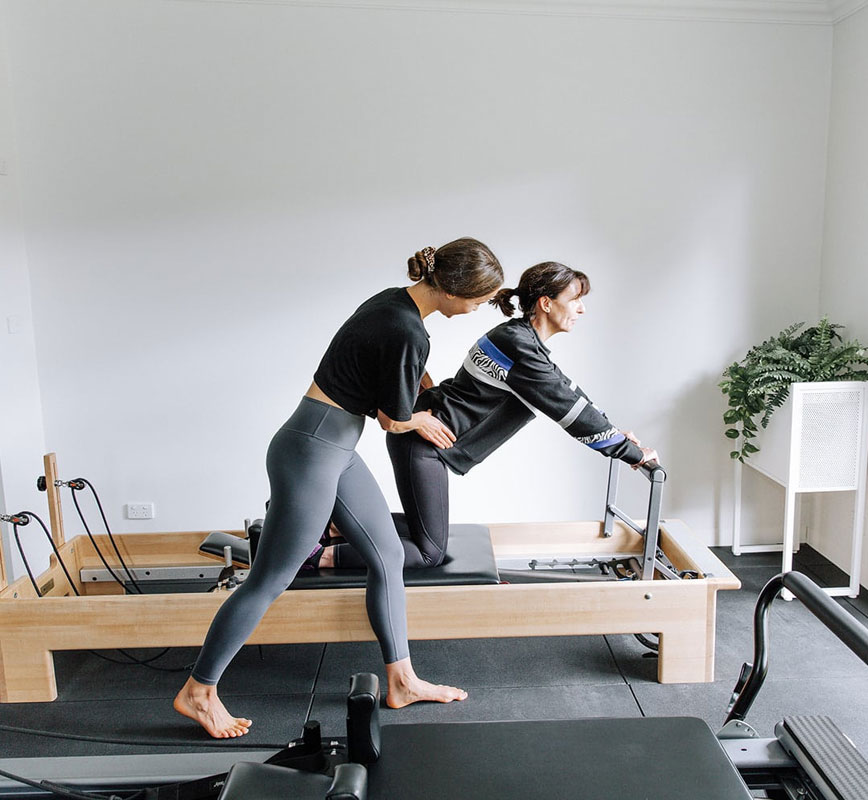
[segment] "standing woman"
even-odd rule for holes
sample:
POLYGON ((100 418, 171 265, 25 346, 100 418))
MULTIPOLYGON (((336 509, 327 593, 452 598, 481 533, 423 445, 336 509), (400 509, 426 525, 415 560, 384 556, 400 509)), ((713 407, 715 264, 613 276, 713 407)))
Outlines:
MULTIPOLYGON (((443 560, 448 540, 448 492, 447 469, 463 476, 532 420, 538 411, 554 419, 570 436, 602 455, 622 460, 635 467, 658 458, 654 450, 641 447, 633 434, 620 431, 552 361, 544 342, 557 333, 570 331, 584 310, 583 297, 591 290, 587 275, 556 262, 544 262, 525 270, 516 289, 501 289, 492 301, 509 318, 516 312, 511 299, 517 296, 522 316, 498 325, 475 343, 455 377, 421 394, 414 408, 430 412, 456 436, 451 446, 435 447, 418 435, 386 437, 405 518, 396 519, 408 567, 438 566, 443 560)), ((348 543, 333 547, 335 566, 360 566, 359 556, 348 543)))
POLYGON ((386 289, 363 303, 335 334, 299 407, 271 441, 266 460, 271 496, 255 558, 246 581, 227 598, 214 618, 191 676, 174 700, 176 711, 197 721, 216 739, 247 734, 251 720, 232 716, 217 696, 216 685, 229 662, 245 643, 272 602, 286 589, 309 554, 320 551, 318 540, 331 516, 368 568, 366 608, 386 664, 388 705, 397 708, 419 701, 449 702, 466 698, 464 690, 429 683, 416 676, 409 657, 402 569, 404 556, 386 501, 355 447, 363 429, 365 416, 376 417, 383 429, 395 435, 408 433, 437 447, 447 446, 454 437, 446 425, 426 410, 413 411, 424 373, 430 342, 422 320, 435 310, 447 317, 470 312, 492 298, 504 279, 501 266, 489 248, 474 239, 462 238, 436 249, 426 248, 408 261, 413 287, 386 289))

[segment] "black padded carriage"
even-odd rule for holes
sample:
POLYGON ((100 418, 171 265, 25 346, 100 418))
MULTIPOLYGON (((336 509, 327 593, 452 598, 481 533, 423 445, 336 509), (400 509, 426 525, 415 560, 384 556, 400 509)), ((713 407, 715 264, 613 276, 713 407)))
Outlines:
POLYGON ((368 767, 368 795, 370 799, 411 797, 417 800, 469 797, 479 800, 511 798, 638 798, 649 800, 749 800, 753 797, 707 724, 698 718, 676 717, 668 718, 611 718, 572 720, 406 724, 382 726, 382 751, 379 760, 368 767))
POLYGON ((356 764, 339 764, 333 779, 326 775, 266 764, 241 761, 235 764, 227 775, 218 800, 367 800, 367 776, 364 767, 356 764))
POLYGON ((709 726, 701 719, 686 717, 652 718, 606 718, 569 720, 404 724, 380 725, 379 679, 372 672, 353 675, 347 700, 348 759, 368 766, 368 792, 371 800, 411 797, 415 800, 468 797, 478 800, 516 798, 568 798, 668 800, 748 800, 752 795, 709 726))
MULTIPOLYGON (((419 586, 461 584, 466 585, 495 584, 500 583, 488 528, 482 525, 466 524, 450 525, 449 541, 444 562, 440 566, 421 569, 404 569, 404 581, 406 586, 419 586)), ((364 587, 366 582, 366 571, 362 569, 319 569, 298 576, 288 588, 295 589, 344 588, 364 587)), ((232 562, 244 568, 249 565, 249 541, 227 533, 214 531, 198 546, 201 553, 222 558, 224 545, 232 547, 232 562)))

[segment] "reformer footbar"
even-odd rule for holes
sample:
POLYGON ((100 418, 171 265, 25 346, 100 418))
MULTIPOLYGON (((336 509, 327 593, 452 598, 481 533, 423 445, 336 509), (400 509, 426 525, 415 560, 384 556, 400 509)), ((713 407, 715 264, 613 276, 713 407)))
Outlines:
POLYGON ((655 572, 665 579, 678 580, 699 577, 699 573, 691 570, 677 570, 659 546, 663 486, 667 477, 664 469, 655 460, 643 465, 637 470, 650 481, 648 509, 643 528, 616 505, 620 480, 620 460, 610 459, 606 498, 601 537, 612 538, 616 518, 642 537, 643 547, 640 559, 632 552, 602 553, 584 557, 568 556, 497 559, 499 571, 502 578, 521 582, 548 581, 654 580, 655 572))
POLYGON ((610 459, 603 532, 604 537, 611 537, 615 518, 619 519, 643 537, 644 541, 641 576, 642 580, 653 580, 655 567, 666 577, 675 579, 679 578, 667 560, 663 562, 663 554, 658 545, 659 529, 662 500, 662 490, 667 476, 663 468, 655 460, 638 468, 650 481, 649 501, 645 527, 641 528, 617 507, 616 503, 620 477, 620 461, 610 459))

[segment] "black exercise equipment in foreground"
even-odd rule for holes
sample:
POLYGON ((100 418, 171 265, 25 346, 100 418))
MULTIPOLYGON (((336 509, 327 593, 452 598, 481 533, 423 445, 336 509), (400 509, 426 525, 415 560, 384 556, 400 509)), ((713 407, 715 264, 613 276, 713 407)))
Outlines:
POLYGON ((599 800, 636 797, 675 800, 698 797, 708 800, 767 797, 782 800, 865 800, 868 796, 868 762, 827 716, 786 717, 776 727, 775 739, 759 739, 755 731, 743 721, 765 678, 768 662, 768 614, 771 603, 785 587, 868 665, 868 630, 802 573, 791 572, 774 577, 761 592, 755 608, 755 666, 744 665, 749 678, 740 681, 724 727, 715 737, 705 722, 692 718, 595 719, 568 721, 472 723, 379 726, 376 675, 354 676, 349 697, 348 750, 350 758, 368 764, 370 798, 413 797, 422 800, 444 797, 505 798, 582 796, 599 800))
MULTIPOLYGON (((307 723, 304 736, 279 752, 241 751, 230 744, 220 753, 47 759, 14 759, 0 762, 3 771, 49 779, 81 793, 103 792, 144 800, 265 800, 319 798, 350 800, 454 798, 500 799, 582 797, 604 800, 639 798, 646 800, 750 800, 864 800, 868 795, 868 763, 827 717, 787 717, 776 727, 776 738, 760 739, 743 719, 767 672, 768 607, 785 586, 862 660, 868 663, 868 631, 801 573, 788 573, 772 579, 760 594, 755 613, 755 668, 748 666, 749 677, 740 681, 725 725, 716 736, 704 721, 688 717, 379 725, 379 681, 373 674, 354 675, 348 696, 347 738, 322 743, 317 723, 307 723)), ((9 780, 0 782, 0 798, 49 797, 36 788, 23 792, 9 780)))

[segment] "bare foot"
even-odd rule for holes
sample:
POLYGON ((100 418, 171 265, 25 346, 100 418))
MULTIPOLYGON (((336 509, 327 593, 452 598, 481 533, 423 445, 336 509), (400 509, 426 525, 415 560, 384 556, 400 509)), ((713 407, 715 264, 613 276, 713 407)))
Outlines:
POLYGON ((214 738, 234 738, 248 733, 252 720, 231 716, 217 695, 216 686, 202 684, 190 677, 177 695, 173 703, 174 709, 181 714, 197 722, 214 738))
POLYGON ((465 700, 468 695, 466 691, 452 686, 432 684, 419 678, 415 673, 410 663, 410 658, 386 665, 388 688, 385 704, 394 709, 402 708, 413 703, 424 701, 446 703, 465 700))
POLYGON ((326 546, 323 550, 318 566, 321 568, 333 568, 335 565, 334 546, 326 546))

